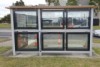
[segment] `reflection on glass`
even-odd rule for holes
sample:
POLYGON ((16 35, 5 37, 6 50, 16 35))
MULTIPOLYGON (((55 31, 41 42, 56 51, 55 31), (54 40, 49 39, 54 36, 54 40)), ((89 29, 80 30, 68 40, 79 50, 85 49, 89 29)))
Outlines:
POLYGON ((52 11, 54 12, 47 11, 43 11, 42 14, 42 20, 43 28, 62 28, 63 26, 63 12, 61 11, 54 11, 56 12, 52 11))
POLYGON ((59 34, 44 34, 43 37, 43 45, 44 47, 42 48, 46 49, 44 48, 49 49, 62 49, 63 45, 63 35, 59 34))
POLYGON ((17 27, 36 27, 37 25, 36 26, 37 21, 36 18, 37 14, 36 16, 36 11, 17 11, 15 12, 16 16, 15 14, 16 17, 17 27))
POLYGON ((37 34, 18 34, 18 38, 17 41, 18 45, 17 43, 18 49, 33 49, 31 48, 36 49, 38 45, 37 40, 37 34))
POLYGON ((86 34, 68 34, 68 48, 71 49, 69 48, 75 49, 79 49, 84 48, 82 49, 87 49, 88 42, 87 44, 88 40, 88 35, 86 34))
POLYGON ((88 27, 89 23, 88 25, 89 19, 89 11, 69 11, 68 14, 68 28, 77 28, 88 27))

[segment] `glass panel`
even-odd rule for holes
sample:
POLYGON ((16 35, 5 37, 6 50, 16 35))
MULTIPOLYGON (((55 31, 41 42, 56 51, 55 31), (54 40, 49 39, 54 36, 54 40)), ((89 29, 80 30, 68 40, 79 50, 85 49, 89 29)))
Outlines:
POLYGON ((89 25, 88 21, 89 23, 89 11, 68 11, 68 28, 79 28, 86 27, 86 29, 89 25))
POLYGON ((36 16, 37 18, 36 11, 17 11, 15 12, 16 16, 15 14, 16 17, 17 27, 37 27, 36 22, 37 24, 37 20, 36 16))
POLYGON ((43 11, 42 14, 42 20, 43 28, 63 28, 63 12, 61 11, 54 11, 56 12, 52 11, 53 12, 47 11, 43 11))
POLYGON ((17 43, 18 49, 37 49, 38 44, 37 39, 37 34, 18 34, 17 43))
POLYGON ((71 49, 69 48, 76 49, 81 49, 81 48, 85 49, 89 48, 87 47, 88 45, 88 34, 68 34, 68 48, 71 49))
POLYGON ((62 49, 63 47, 63 35, 61 34, 44 34, 43 37, 43 45, 44 47, 42 48, 47 49, 62 49))

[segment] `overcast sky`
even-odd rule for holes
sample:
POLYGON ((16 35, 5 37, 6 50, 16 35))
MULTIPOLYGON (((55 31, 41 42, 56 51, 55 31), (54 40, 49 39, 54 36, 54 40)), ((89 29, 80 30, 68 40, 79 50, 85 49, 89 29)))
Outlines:
MULTIPOLYGON (((0 0, 0 17, 4 17, 3 16, 8 14, 9 12, 10 14, 10 11, 4 7, 7 7, 11 5, 13 5, 11 4, 17 2, 15 1, 20 1, 18 0, 0 0)), ((46 4, 45 1, 46 0, 23 0, 25 3, 25 5, 35 5, 42 4, 46 4)))

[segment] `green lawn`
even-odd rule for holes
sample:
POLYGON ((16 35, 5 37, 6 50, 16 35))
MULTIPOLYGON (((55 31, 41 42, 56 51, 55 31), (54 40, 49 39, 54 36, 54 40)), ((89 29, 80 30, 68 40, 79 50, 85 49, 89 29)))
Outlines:
MULTIPOLYGON (((75 58, 61 57, 36 57, 22 58, 16 58, 8 57, 0 56, 0 67, 99 67, 100 65, 100 59, 98 58, 75 58)), ((10 49, 10 47, 0 47, 0 52, 4 52, 10 49)), ((94 48, 94 50, 98 53, 100 53, 100 49, 94 48)))
POLYGON ((7 38, 0 37, 0 42, 10 41, 9 40, 11 39, 7 38))
POLYGON ((0 47, 0 54, 1 54, 9 50, 10 49, 12 48, 10 47, 0 47))
POLYGON ((0 24, 0 28, 9 28, 10 29, 11 28, 11 24, 0 24))
POLYGON ((0 67, 99 67, 100 65, 100 59, 84 59, 86 58, 81 59, 77 58, 73 58, 59 57, 38 57, 24 58, 11 58, 5 57, 7 58, 3 57, 0 57, 0 67))
POLYGON ((96 53, 100 55, 100 48, 93 48, 93 49, 96 53))
POLYGON ((93 26, 93 29, 96 30, 96 29, 100 29, 100 26, 93 26))
POLYGON ((96 38, 94 37, 93 39, 93 43, 100 43, 100 38, 96 38))

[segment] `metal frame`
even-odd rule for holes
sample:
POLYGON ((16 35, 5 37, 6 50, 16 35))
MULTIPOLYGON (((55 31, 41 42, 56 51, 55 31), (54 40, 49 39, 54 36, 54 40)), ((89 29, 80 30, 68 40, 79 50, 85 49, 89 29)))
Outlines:
POLYGON ((15 50, 18 51, 39 51, 39 43, 38 32, 15 32, 15 50), (25 35, 32 34, 37 34, 37 45, 38 45, 36 49, 32 48, 24 49, 26 48, 22 49, 18 48, 18 42, 17 44, 18 38, 18 34, 27 34, 25 35))
POLYGON ((42 50, 47 51, 64 51, 64 44, 65 46, 64 41, 64 33, 59 32, 61 33, 53 32, 44 32, 46 33, 42 33, 41 41, 42 43, 41 44, 42 50), (50 35, 48 34, 57 34, 58 36, 58 34, 62 35, 62 42, 63 40, 62 44, 62 48, 56 49, 58 48, 44 48, 44 39, 43 35, 44 35, 46 34, 50 35))
POLYGON ((15 48, 15 41, 14 28, 14 21, 13 10, 12 9, 10 10, 11 16, 11 23, 12 35, 12 45, 13 55, 16 55, 15 48))
MULTIPOLYGON (((33 29, 28 28, 24 29, 25 28, 18 29, 20 28, 15 28, 16 24, 14 20, 15 20, 14 17, 15 19, 14 15, 14 11, 18 10, 17 11, 19 10, 15 9, 10 11, 11 13, 11 19, 12 33, 12 43, 13 51, 13 55, 16 55, 16 53, 24 53, 22 52, 27 53, 35 53, 33 52, 39 53, 40 57, 42 54, 43 53, 88 53, 91 57, 92 55, 92 47, 93 43, 92 45, 93 31, 93 8, 88 10, 90 10, 90 17, 91 15, 90 19, 91 17, 90 21, 91 21, 89 25, 90 25, 90 28, 85 29, 87 28, 82 29, 82 28, 77 29, 71 28, 73 29, 69 29, 67 28, 66 30, 67 25, 66 27, 63 28, 65 29, 57 29, 59 28, 55 29, 50 29, 52 28, 48 29, 42 29, 41 26, 42 26, 41 23, 41 9, 40 9, 36 9, 38 14, 37 15, 38 21, 37 25, 38 23, 38 28, 37 29, 31 28, 33 29), (74 33, 72 32, 77 33, 81 33, 79 32, 84 33, 90 33, 90 48, 89 46, 90 50, 86 51, 80 51, 82 50, 76 51, 68 50, 67 51, 65 47, 67 46, 65 44, 64 47, 65 45, 64 50, 62 51, 56 51, 54 50, 50 51, 46 51, 42 50, 41 41, 42 41, 41 38, 41 33, 46 33, 44 32, 52 33, 52 32, 56 33, 60 33, 58 32, 63 33, 66 35, 66 33, 74 33), (39 51, 16 51, 15 48, 15 37, 14 32, 38 32, 39 42, 39 51)), ((78 9, 73 9, 69 8, 71 9, 42 9, 43 10, 51 10, 49 11, 54 10, 60 10, 64 12, 64 17, 66 18, 67 17, 67 13, 64 11, 68 10, 66 11, 71 10, 76 10, 78 9)), ((28 11, 29 10, 33 10, 31 9, 24 9, 24 10, 28 11)), ((67 24, 67 19, 63 21, 65 22, 64 23, 66 22, 67 24)), ((23 10, 23 9, 19 9, 20 11, 23 10)), ((80 8, 77 10, 81 10, 80 8)), ((81 9, 83 10, 85 9, 81 9)))
POLYGON ((66 46, 67 44, 66 50, 69 51, 89 51, 90 49, 90 33, 86 32, 73 32, 69 33, 66 33, 66 46), (68 48, 68 35, 71 34, 87 34, 88 35, 87 40, 88 38, 87 45, 87 49, 81 48, 76 48, 78 49, 72 48, 68 48))
POLYGON ((93 19, 94 9, 92 7, 91 12, 91 23, 90 27, 91 25, 90 34, 90 56, 92 56, 92 52, 93 42, 92 43, 93 39, 93 19))
POLYGON ((41 19, 40 12, 41 12, 39 8, 38 11, 38 22, 39 28, 38 26, 39 32, 39 55, 41 56, 42 55, 41 50, 42 52, 41 47, 41 19))
POLYGON ((25 10, 19 9, 21 10, 14 10, 14 14, 13 12, 14 18, 14 29, 38 29, 38 13, 36 9, 32 10, 31 8, 31 10, 25 9, 27 10, 23 9, 25 10), (36 21, 36 27, 17 27, 17 22, 16 17, 16 13, 15 12, 17 11, 28 11, 26 12, 33 11, 34 12, 35 10, 36 14, 36 19, 37 23, 36 21))

